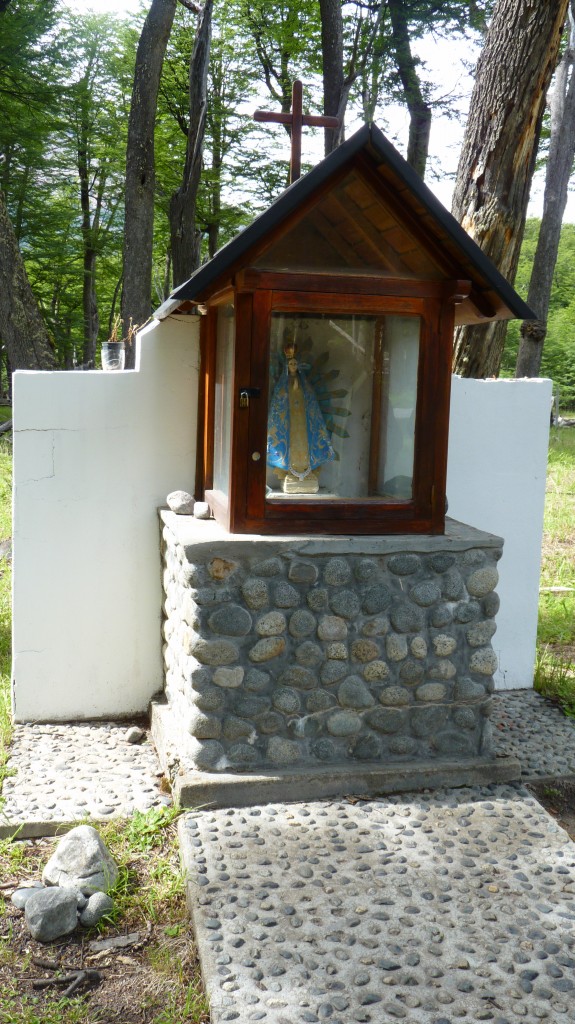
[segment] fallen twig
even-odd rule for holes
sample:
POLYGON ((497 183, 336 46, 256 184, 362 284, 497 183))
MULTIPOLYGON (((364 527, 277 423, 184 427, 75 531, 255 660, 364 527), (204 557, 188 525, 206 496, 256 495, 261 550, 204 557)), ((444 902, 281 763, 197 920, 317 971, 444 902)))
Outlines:
POLYGON ((101 981, 102 977, 99 971, 91 969, 82 969, 57 977, 49 979, 40 979, 32 982, 32 987, 36 990, 54 986, 66 985, 67 986, 63 994, 63 998, 68 998, 85 983, 93 984, 101 981))

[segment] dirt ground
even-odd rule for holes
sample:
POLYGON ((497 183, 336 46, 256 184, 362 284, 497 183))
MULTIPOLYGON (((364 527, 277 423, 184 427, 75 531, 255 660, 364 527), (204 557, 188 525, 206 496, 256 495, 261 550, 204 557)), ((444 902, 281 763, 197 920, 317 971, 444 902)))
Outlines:
MULTIPOLYGON (((122 920, 120 927, 109 927, 102 931, 78 927, 73 934, 48 945, 33 940, 25 926, 23 912, 13 907, 9 895, 23 880, 20 872, 11 877, 3 877, 0 883, 0 897, 4 904, 0 919, 0 1024, 46 1024, 171 1024, 207 1024, 209 1016, 197 1008, 195 996, 201 993, 199 966, 192 936, 186 916, 179 925, 159 920, 145 923, 122 920), (62 998, 75 973, 84 971, 80 987, 68 997, 62 998), (37 982, 68 978, 68 981, 38 988, 37 982), (97 948, 104 940, 112 943, 108 948, 97 948)), ((46 840, 31 843, 33 857, 41 863, 46 860, 46 840)), ((145 865, 137 867, 140 883, 146 885, 145 865)))
POLYGON ((568 833, 575 843, 575 780, 568 780, 556 779, 543 783, 531 784, 529 788, 546 809, 568 833))

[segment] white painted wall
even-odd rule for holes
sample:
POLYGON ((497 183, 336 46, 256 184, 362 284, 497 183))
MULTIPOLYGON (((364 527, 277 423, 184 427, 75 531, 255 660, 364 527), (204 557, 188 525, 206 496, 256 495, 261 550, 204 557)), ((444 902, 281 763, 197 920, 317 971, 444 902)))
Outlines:
POLYGON ((173 316, 141 331, 135 372, 17 372, 14 377, 14 528, 13 657, 14 709, 16 721, 85 718, 121 715, 144 711, 152 694, 163 687, 160 634, 162 596, 157 510, 170 491, 182 488, 193 492, 195 466, 198 359, 198 321, 190 316, 173 316))
POLYGON ((447 490, 450 516, 504 538, 503 558, 499 564, 501 608, 497 618, 497 632, 492 642, 499 659, 499 670, 495 677, 497 689, 532 687, 535 658, 540 562, 552 385, 550 380, 469 380, 455 377, 453 381, 451 411, 447 490))
MULTIPOLYGON (((17 372, 14 381, 14 705, 16 721, 109 717, 144 711, 151 695, 162 687, 160 620, 162 602, 157 510, 172 489, 194 490, 198 354, 198 321, 190 316, 175 316, 149 326, 140 335, 137 371, 53 373, 17 372)), ((453 388, 448 486, 450 516, 505 537, 500 590, 502 605, 495 642, 500 661, 499 686, 531 687, 537 611, 538 578, 551 384, 546 381, 472 381, 455 379, 453 388)))

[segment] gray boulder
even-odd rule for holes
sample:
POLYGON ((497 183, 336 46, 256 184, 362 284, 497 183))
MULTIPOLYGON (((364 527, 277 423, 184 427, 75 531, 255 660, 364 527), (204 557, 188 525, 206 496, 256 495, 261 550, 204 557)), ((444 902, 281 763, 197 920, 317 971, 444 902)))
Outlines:
POLYGON ((29 886, 23 886, 15 890, 11 898, 12 903, 18 910, 23 910, 26 904, 31 897, 40 890, 45 888, 39 881, 29 886))
POLYGON ((96 925, 101 918, 112 911, 114 904, 110 896, 103 892, 96 892, 89 898, 85 907, 80 915, 80 923, 87 928, 96 925))
POLYGON ((98 832, 92 826, 82 825, 69 831, 60 841, 54 853, 45 866, 42 876, 43 882, 48 885, 77 890, 88 896, 97 891, 106 892, 114 886, 118 877, 118 869, 98 832))
POLYGON ((49 889, 39 889, 27 900, 24 910, 26 925, 33 938, 41 942, 49 942, 68 934, 73 931, 77 924, 77 895, 75 891, 67 889, 53 888, 49 889))
POLYGON ((167 495, 167 503, 171 511, 177 514, 184 515, 194 515, 194 497, 184 490, 177 490, 167 495))

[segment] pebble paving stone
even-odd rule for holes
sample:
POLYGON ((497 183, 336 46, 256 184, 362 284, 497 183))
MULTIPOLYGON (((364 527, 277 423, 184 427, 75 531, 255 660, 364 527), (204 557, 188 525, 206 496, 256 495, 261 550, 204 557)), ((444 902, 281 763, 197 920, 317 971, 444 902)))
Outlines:
POLYGON ((296 1024, 300 1022, 440 1024, 483 1021, 505 1024, 574 1021, 575 1008, 575 845, 521 784, 455 789, 366 800, 312 802, 190 812, 181 819, 180 832, 183 860, 189 879, 189 898, 214 1024, 230 1021, 296 1024))
POLYGON ((29 828, 26 834, 47 834, 41 826, 88 819, 97 821, 130 816, 137 810, 143 812, 153 807, 171 803, 170 797, 160 789, 161 772, 154 747, 147 741, 134 745, 125 739, 127 723, 97 722, 99 723, 15 724, 7 765, 8 774, 3 783, 2 791, 3 803, 0 827, 2 835, 10 834, 23 823, 29 828))

